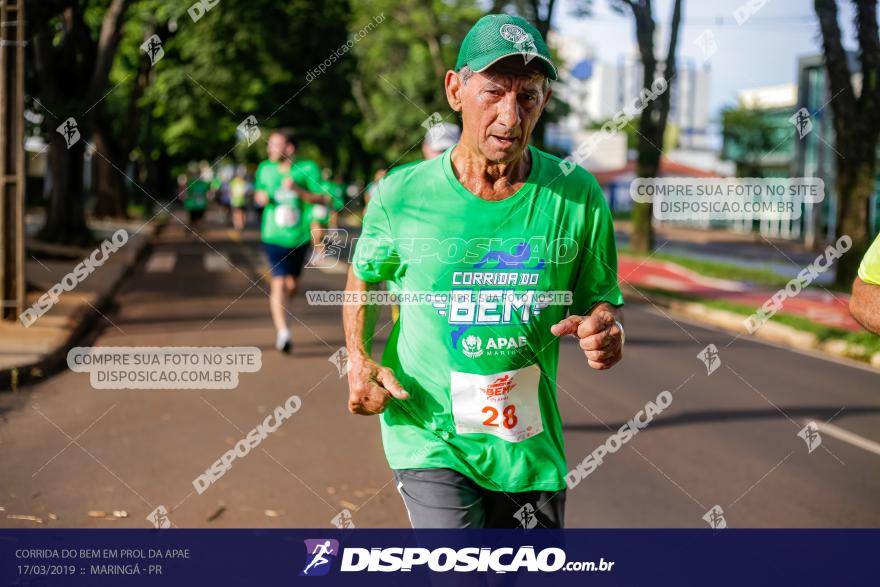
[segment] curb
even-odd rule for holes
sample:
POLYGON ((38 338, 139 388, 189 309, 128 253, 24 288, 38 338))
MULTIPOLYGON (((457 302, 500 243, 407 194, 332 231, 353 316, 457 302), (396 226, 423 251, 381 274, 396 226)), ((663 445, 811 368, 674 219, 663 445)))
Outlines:
POLYGON ((94 305, 98 312, 85 306, 78 311, 78 321, 63 343, 34 362, 20 366, 0 369, 0 393, 11 391, 15 392, 21 386, 35 383, 66 367, 66 357, 68 352, 85 334, 89 332, 99 317, 99 313, 104 311, 123 283, 140 263, 151 245, 153 239, 165 223, 160 217, 149 222, 144 232, 145 236, 133 253, 132 259, 114 282, 102 292, 94 305))
POLYGON ((783 345, 821 353, 865 364, 880 370, 880 352, 876 352, 868 359, 860 358, 866 355, 865 349, 858 345, 854 345, 841 340, 835 340, 820 342, 815 334, 797 329, 790 326, 770 321, 761 326, 755 333, 750 335, 744 324, 744 316, 733 312, 712 308, 701 303, 692 301, 684 301, 653 293, 639 295, 632 286, 625 285, 620 288, 631 298, 638 297, 642 300, 647 298, 657 305, 672 311, 672 313, 709 325, 739 334, 745 334, 749 338, 756 338, 783 345))

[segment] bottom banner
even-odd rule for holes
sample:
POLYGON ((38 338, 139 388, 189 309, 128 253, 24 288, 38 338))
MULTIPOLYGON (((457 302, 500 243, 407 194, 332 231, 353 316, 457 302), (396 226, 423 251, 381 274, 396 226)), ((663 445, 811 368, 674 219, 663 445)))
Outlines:
POLYGON ((521 530, 513 531, 491 530, 457 531, 435 530, 199 530, 167 529, 163 530, 0 530, 0 584, 21 586, 232 585, 300 584, 417 585, 632 585, 639 583, 690 585, 799 585, 822 583, 840 585, 875 583, 880 530, 521 530))

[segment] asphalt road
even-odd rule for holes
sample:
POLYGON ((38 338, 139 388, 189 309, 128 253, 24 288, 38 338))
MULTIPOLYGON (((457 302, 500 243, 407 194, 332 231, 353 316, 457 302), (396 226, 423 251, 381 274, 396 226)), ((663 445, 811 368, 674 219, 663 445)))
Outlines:
MULTIPOLYGON (((338 307, 309 307, 301 296, 293 307, 295 354, 286 357, 276 352, 259 247, 249 232, 240 242, 225 228, 207 230, 208 245, 190 237, 174 220, 156 241, 151 255, 126 282, 88 344, 116 346, 256 346, 263 350, 261 370, 243 375, 237 390, 116 391, 92 389, 87 374, 64 372, 30 388, 0 396, 0 526, 33 527, 37 522, 7 516, 38 516, 49 527, 150 527, 145 517, 161 504, 174 524, 181 527, 330 527, 340 510, 349 509, 355 527, 406 527, 407 517, 382 454, 377 420, 346 413, 346 384, 329 358, 344 344, 338 307), (201 495, 194 491, 192 481, 294 393, 303 399, 301 409, 201 495)), ((627 306, 627 358, 610 372, 591 372, 572 339, 562 344, 558 390, 570 466, 582 460, 664 389, 672 393, 671 405, 568 493, 568 527, 707 527, 703 515, 720 505, 728 527, 878 527, 880 520, 880 373, 754 341, 670 317, 642 300, 627 306), (798 433, 808 420, 819 422, 821 442, 811 453, 798 433), (697 355, 709 344, 717 345, 719 363, 711 374, 697 355)), ((342 272, 308 269, 303 284, 306 289, 342 289, 342 272)), ((389 333, 389 316, 383 315, 381 333, 389 333)))

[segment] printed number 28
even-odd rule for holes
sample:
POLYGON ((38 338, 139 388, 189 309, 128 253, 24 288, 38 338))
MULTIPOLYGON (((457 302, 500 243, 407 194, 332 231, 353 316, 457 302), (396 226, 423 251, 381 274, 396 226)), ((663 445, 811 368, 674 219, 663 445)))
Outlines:
MULTIPOLYGON (((508 429, 512 429, 517 425, 518 419, 516 415, 516 408, 514 404, 510 404, 503 409, 503 426, 508 429)), ((497 427, 500 425, 494 421, 499 417, 499 412, 494 406, 485 406, 482 410, 482 414, 490 414, 483 423, 483 425, 497 427)))

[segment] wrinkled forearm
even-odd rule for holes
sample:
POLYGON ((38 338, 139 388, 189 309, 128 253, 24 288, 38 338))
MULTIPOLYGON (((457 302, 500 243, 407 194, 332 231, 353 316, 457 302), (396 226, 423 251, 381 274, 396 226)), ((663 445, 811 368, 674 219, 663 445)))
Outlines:
POLYGON ((853 287, 852 295, 849 308, 854 319, 858 322, 866 329, 876 334, 880 334, 880 286, 865 283, 860 278, 856 278, 853 287))
MULTIPOLYGON (((380 308, 374 304, 345 304, 343 308, 343 325, 345 333, 346 345, 350 360, 355 361, 370 358, 373 338, 380 308)), ((350 268, 346 285, 346 292, 364 292, 378 289, 378 284, 365 282, 354 275, 350 268)))

